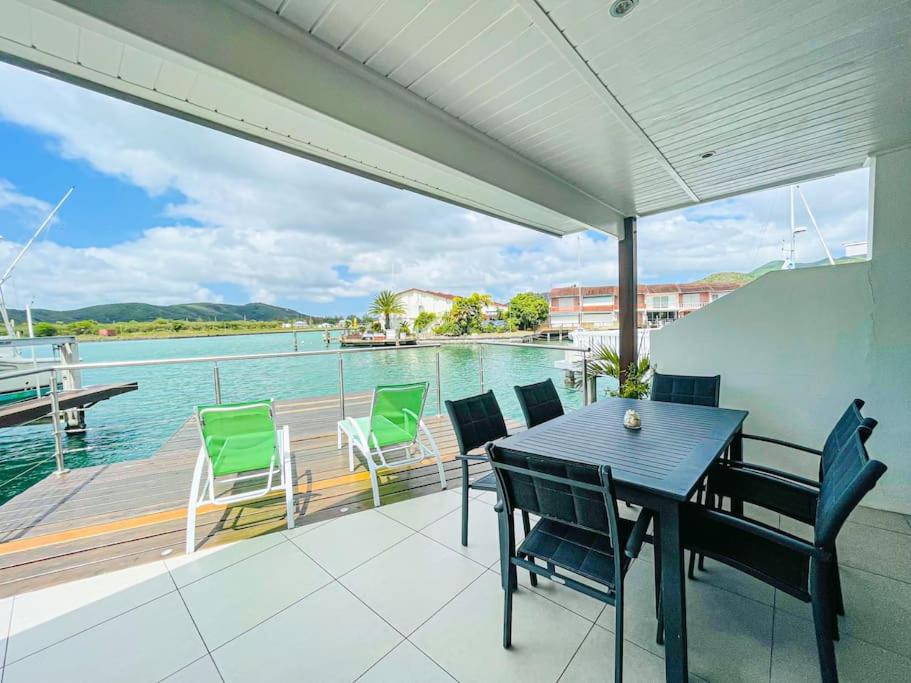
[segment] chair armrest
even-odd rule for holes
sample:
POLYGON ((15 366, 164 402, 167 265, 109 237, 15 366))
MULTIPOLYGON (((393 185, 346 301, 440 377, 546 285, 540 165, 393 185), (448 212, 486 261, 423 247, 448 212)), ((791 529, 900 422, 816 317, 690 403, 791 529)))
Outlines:
POLYGON ((808 556, 818 556, 821 552, 815 546, 798 537, 745 518, 733 516, 723 512, 699 507, 697 515, 702 515, 713 521, 778 544, 792 550, 808 556))
POLYGON ((772 444, 820 456, 822 455, 822 451, 782 440, 768 437, 743 433, 742 436, 743 438, 772 444))
POLYGON ((723 463, 725 467, 730 467, 744 472, 764 475, 782 480, 782 484, 790 484, 805 487, 814 493, 818 493, 821 485, 818 481, 813 480, 780 470, 766 466, 753 463, 731 461, 723 463))
POLYGON ((484 454, 460 454, 455 455, 457 459, 468 461, 486 462, 490 459, 484 454))
POLYGON ((638 517, 626 544, 625 553, 629 558, 634 559, 638 557, 643 543, 647 538, 647 530, 655 514, 650 510, 643 508, 638 517))

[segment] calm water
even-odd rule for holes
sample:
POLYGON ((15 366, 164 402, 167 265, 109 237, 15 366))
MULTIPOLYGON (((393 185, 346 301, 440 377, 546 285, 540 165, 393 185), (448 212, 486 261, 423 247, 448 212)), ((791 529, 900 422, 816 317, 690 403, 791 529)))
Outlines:
MULTIPOLYGON (((137 381, 140 390, 99 403, 87 412, 87 433, 65 437, 66 466, 74 468, 149 457, 191 416, 194 405, 213 402, 212 363, 83 371, 83 385, 137 381)), ((337 359, 333 355, 302 358, 228 362, 219 364, 223 402, 268 398, 285 399, 338 395, 337 359)), ((185 339, 121 341, 80 344, 82 362, 177 358, 293 351, 291 333, 185 339)), ((563 373, 552 366, 563 354, 543 349, 484 346, 485 388, 493 388, 506 416, 522 419, 512 386, 552 377, 568 409, 581 405, 581 391, 564 388, 563 373)), ((436 413, 435 349, 418 349, 396 352, 381 352, 344 355, 346 394, 371 390, 377 384, 425 380, 431 382, 427 413, 436 413)), ((0 503, 45 477, 53 468, 53 440, 49 424, 0 430, 0 503)), ((463 397, 479 392, 478 345, 453 345, 441 347, 442 399, 463 397)), ((298 333, 299 350, 338 349, 336 340, 327 347, 320 332, 298 333)))

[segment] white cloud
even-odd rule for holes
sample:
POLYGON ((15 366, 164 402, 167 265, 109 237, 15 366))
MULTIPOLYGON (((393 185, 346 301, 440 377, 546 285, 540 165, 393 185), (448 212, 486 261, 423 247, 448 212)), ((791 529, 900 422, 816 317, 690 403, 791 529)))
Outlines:
MULTIPOLYGON (((222 284, 241 289, 250 298, 305 308, 316 303, 329 310, 348 311, 379 288, 416 286, 457 292, 486 291, 503 300, 518 290, 546 290, 556 284, 576 282, 600 283, 616 281, 616 242, 589 234, 557 240, 510 224, 389 187, 5 65, 0 65, 0 89, 16 96, 0 99, 0 118, 45 134, 60 157, 86 162, 95 169, 143 189, 152 197, 175 194, 158 226, 122 225, 122 233, 141 236, 104 247, 76 248, 43 241, 16 273, 16 289, 49 307, 132 300, 162 303, 218 299, 222 284)), ((783 234, 786 206, 772 205, 768 192, 640 221, 640 278, 645 281, 697 276, 717 270, 750 269, 779 255, 776 233, 783 234)), ((855 178, 832 180, 839 193, 828 206, 807 187, 807 193, 834 246, 846 235, 855 236, 866 205, 856 188, 865 186, 855 178)), ((0 165, 0 205, 29 211, 46 210, 46 203, 22 194, 4 180, 0 165)), ((0 242, 0 259, 7 262, 14 244, 0 242)))

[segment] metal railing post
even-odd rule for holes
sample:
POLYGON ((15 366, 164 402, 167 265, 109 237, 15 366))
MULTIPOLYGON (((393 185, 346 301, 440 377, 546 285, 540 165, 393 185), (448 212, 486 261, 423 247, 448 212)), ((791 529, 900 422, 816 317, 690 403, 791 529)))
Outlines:
POLYGON ((68 471, 65 467, 62 437, 60 422, 61 418, 57 388, 56 372, 51 371, 49 381, 49 391, 51 402, 51 414, 54 442, 54 451, 56 463, 56 473, 59 475, 68 471))
POLYGON ((215 399, 216 404, 222 404, 221 386, 219 368, 217 362, 213 366, 213 379, 215 399))
POLYGON ((582 374, 583 396, 583 406, 588 406, 590 403, 589 378, 588 373, 588 363, 587 354, 583 353, 582 356, 582 374))
POLYGON ((442 398, 441 375, 441 364, 440 349, 437 347, 435 360, 436 370, 437 394, 437 412, 438 416, 442 416, 442 398))
POLYGON ((346 416, 345 401, 344 378, 343 355, 339 351, 337 355, 338 359, 338 369, 339 391, 339 399, 340 419, 344 420, 346 416))
POLYGON ((484 394, 484 379, 483 356, 483 345, 479 344, 478 347, 479 378, 480 386, 480 393, 484 394))

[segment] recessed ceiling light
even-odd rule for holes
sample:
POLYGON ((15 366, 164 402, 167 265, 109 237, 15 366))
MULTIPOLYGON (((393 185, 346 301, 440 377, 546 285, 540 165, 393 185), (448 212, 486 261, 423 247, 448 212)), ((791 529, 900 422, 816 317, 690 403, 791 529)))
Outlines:
POLYGON ((611 5, 609 11, 611 16, 618 18, 622 18, 631 12, 638 4, 639 0, 614 0, 611 5))
POLYGON ((716 151, 707 151, 701 154, 698 156, 702 159, 708 159, 716 155, 716 151))

